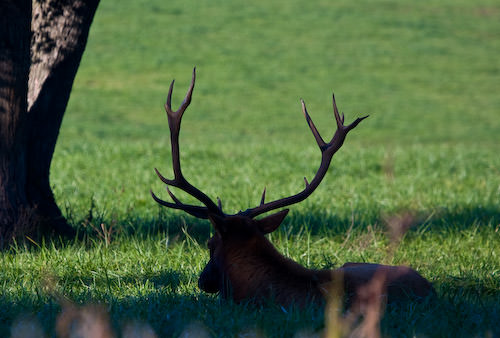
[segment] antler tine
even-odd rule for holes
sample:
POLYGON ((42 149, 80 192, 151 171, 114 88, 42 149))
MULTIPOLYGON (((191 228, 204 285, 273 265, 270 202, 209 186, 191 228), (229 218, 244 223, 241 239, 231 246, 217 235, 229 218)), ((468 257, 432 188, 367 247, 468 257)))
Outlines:
POLYGON ((186 95, 177 111, 173 111, 171 107, 171 103, 173 88, 175 81, 175 79, 171 82, 167 96, 167 99, 165 104, 165 108, 168 116, 174 118, 172 117, 177 117, 179 120, 182 116, 182 115, 191 102, 192 97, 192 93, 194 88, 196 77, 196 68, 194 66, 190 86, 186 94, 186 95))
POLYGON ((356 127, 362 120, 366 119, 369 115, 364 116, 360 118, 357 118, 354 122, 347 126, 344 126, 344 115, 343 111, 341 115, 339 115, 339 114, 336 103, 334 94, 332 94, 332 98, 334 114, 336 119, 337 125, 338 128, 342 128, 347 130, 348 131, 349 131, 356 127))
POLYGON ((208 217, 208 208, 206 207, 197 206, 184 204, 174 195, 168 187, 168 185, 176 187, 182 188, 176 180, 172 180, 165 178, 155 167, 154 169, 160 180, 166 184, 167 184, 166 189, 169 195, 174 202, 174 203, 167 202, 158 198, 151 189, 150 192, 154 200, 161 205, 172 208, 182 210, 198 218, 207 219, 208 217))
POLYGON ((196 67, 193 68, 191 83, 185 97, 178 110, 179 113, 180 111, 181 115, 189 105, 191 103, 192 93, 194 88, 196 76, 196 67))
POLYGON ((168 185, 175 186, 176 186, 176 182, 175 180, 171 180, 166 178, 159 172, 157 168, 154 168, 155 172, 162 182, 168 185))
POLYGON ((168 187, 167 185, 166 188, 166 189, 169 195, 173 201, 177 204, 182 204, 180 200, 174 195, 168 187))
POLYGON ((337 128, 341 128, 343 127, 344 119, 344 115, 342 112, 342 117, 340 117, 337 107, 335 97, 333 93, 332 94, 332 98, 334 115, 336 120, 337 126, 337 128))
POLYGON ((344 114, 340 115, 337 108, 334 95, 332 95, 333 103, 333 109, 337 127, 336 131, 330 142, 326 143, 321 136, 318 131, 308 113, 305 104, 301 99, 302 109, 309 127, 312 132, 321 151, 321 163, 311 183, 304 176, 305 188, 301 191, 294 195, 266 203, 262 203, 258 206, 254 208, 250 208, 239 213, 247 216, 254 217, 272 210, 300 202, 309 196, 319 185, 327 172, 333 156, 341 147, 349 131, 353 129, 364 119, 369 116, 358 118, 348 126, 344 126, 344 114))
POLYGON ((165 105, 165 109, 167 113, 168 116, 173 115, 174 115, 175 112, 172 111, 171 106, 171 100, 172 96, 173 88, 175 81, 175 79, 171 82, 167 96, 167 99, 165 105))
POLYGON ((170 196, 174 199, 175 203, 167 202, 159 198, 154 194, 152 190, 149 191, 153 199, 159 204, 163 206, 184 211, 189 214, 195 217, 203 219, 207 219, 208 217, 207 208, 199 206, 187 205, 182 203, 169 191, 170 196))
POLYGON ((360 118, 357 118, 354 122, 347 126, 346 129, 349 131, 353 129, 363 120, 369 117, 369 115, 367 115, 360 118))
POLYGON ((312 132, 315 138, 317 143, 320 148, 323 148, 326 144, 322 138, 309 115, 304 101, 301 99, 302 110, 308 124, 308 125, 312 132))
POLYGON ((260 205, 266 204, 265 203, 265 198, 266 192, 266 188, 264 188, 261 198, 260 205))

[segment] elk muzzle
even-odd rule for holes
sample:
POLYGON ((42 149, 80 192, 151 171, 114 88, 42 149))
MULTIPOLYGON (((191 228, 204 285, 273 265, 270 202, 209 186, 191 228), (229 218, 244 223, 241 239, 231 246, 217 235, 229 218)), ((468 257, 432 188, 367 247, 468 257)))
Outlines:
POLYGON ((198 282, 198 285, 200 289, 208 293, 216 293, 221 290, 223 277, 222 275, 223 273, 219 266, 212 260, 210 260, 200 275, 198 282))

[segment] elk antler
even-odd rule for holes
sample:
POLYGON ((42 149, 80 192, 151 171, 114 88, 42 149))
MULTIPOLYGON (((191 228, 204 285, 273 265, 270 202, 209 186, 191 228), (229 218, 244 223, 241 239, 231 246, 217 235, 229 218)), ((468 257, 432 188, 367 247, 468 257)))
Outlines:
POLYGON ((346 126, 344 124, 344 113, 340 117, 336 104, 334 95, 332 95, 334 116, 336 120, 337 129, 330 142, 326 143, 320 135, 308 113, 306 107, 305 103, 301 98, 302 109, 303 113, 321 151, 322 155, 320 167, 310 184, 304 176, 305 187, 302 191, 292 196, 287 197, 270 202, 265 203, 265 189, 262 196, 260 205, 254 208, 250 208, 239 213, 242 215, 248 216, 252 218, 269 211, 297 203, 307 198, 317 188, 324 177, 327 171, 333 156, 342 146, 349 131, 353 129, 364 119, 368 117, 368 115, 357 119, 352 123, 346 126))
POLYGON ((151 194, 154 200, 161 205, 171 208, 182 210, 196 217, 207 219, 209 212, 214 213, 219 215, 223 215, 221 208, 214 203, 208 196, 188 182, 184 177, 181 170, 179 147, 179 137, 181 121, 183 114, 190 103, 195 83, 196 73, 196 67, 193 71, 191 83, 187 93, 182 103, 177 111, 173 111, 171 107, 171 99, 175 80, 172 81, 169 90, 165 107, 167 115, 170 132, 171 141, 173 172, 174 170, 174 179, 166 179, 155 167, 155 171, 158 176, 167 186, 167 190, 174 203, 164 201, 160 199, 151 191, 151 194), (184 191, 197 199, 203 203, 205 207, 183 204, 175 196, 168 188, 168 186, 176 187, 184 191))
MULTIPOLYGON (((155 168, 156 174, 167 186, 167 191, 174 203, 161 200, 151 191, 152 198, 161 205, 171 208, 182 210, 196 217, 206 219, 210 213, 225 217, 229 215, 223 213, 220 198, 217 205, 204 193, 189 183, 184 177, 181 170, 179 150, 179 137, 181 120, 184 112, 190 104, 196 76, 196 68, 194 68, 191 83, 187 93, 181 105, 177 111, 171 110, 171 102, 174 80, 170 86, 165 107, 167 114, 170 131, 174 179, 167 179, 155 168), (202 202, 206 206, 199 206, 183 204, 168 188, 168 186, 176 187, 184 191, 202 202)), ((262 195, 260 205, 235 214, 252 218, 269 211, 297 203, 307 198, 319 185, 326 173, 333 156, 342 146, 349 131, 355 128, 366 116, 357 119, 352 123, 346 126, 344 124, 344 115, 340 116, 336 104, 334 96, 332 96, 334 114, 337 125, 337 129, 330 142, 326 143, 320 135, 308 113, 303 99, 301 101, 303 113, 321 151, 322 155, 320 167, 311 183, 304 176, 305 189, 294 195, 270 202, 265 203, 265 188, 262 195)))

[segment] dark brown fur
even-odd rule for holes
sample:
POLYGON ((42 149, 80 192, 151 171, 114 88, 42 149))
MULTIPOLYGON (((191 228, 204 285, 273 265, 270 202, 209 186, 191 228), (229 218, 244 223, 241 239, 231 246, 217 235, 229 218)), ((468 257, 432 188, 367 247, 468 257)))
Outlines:
POLYGON ((209 240, 210 260, 199 279, 199 285, 202 290, 213 293, 220 291, 222 298, 230 298, 237 302, 248 300, 258 302, 271 297, 278 304, 287 306, 293 303, 303 306, 312 301, 322 301, 331 290, 333 277, 342 278, 343 294, 356 297, 359 289, 368 284, 376 274, 383 279, 382 292, 391 301, 426 297, 434 291, 431 284, 414 270, 404 266, 387 266, 378 264, 356 263, 348 263, 335 270, 320 270, 308 269, 280 254, 264 235, 277 229, 289 210, 285 210, 260 220, 254 220, 243 216, 221 217, 214 216, 209 217, 216 230, 216 234, 209 240))

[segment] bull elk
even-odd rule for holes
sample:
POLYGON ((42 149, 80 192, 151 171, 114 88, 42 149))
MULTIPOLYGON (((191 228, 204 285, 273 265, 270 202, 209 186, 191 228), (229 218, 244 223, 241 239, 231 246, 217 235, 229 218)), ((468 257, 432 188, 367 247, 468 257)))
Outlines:
POLYGON ((340 115, 333 96, 333 110, 337 126, 336 131, 329 142, 325 142, 316 128, 307 111, 305 103, 301 100, 304 116, 321 152, 321 162, 316 174, 310 182, 304 177, 305 188, 295 195, 268 202, 265 201, 265 188, 258 206, 233 214, 224 214, 220 198, 216 203, 200 190, 189 183, 184 177, 181 170, 179 147, 179 135, 182 116, 190 103, 195 83, 196 72, 194 68, 190 86, 182 103, 177 111, 172 111, 171 102, 174 80, 170 86, 165 106, 170 132, 174 179, 167 179, 155 168, 156 174, 167 185, 166 189, 173 202, 168 202, 159 198, 151 191, 153 199, 162 206, 181 210, 195 217, 210 220, 216 232, 209 241, 210 260, 199 277, 199 287, 206 292, 211 293, 219 292, 223 298, 231 298, 236 302, 247 300, 260 301, 271 296, 280 305, 288 305, 295 303, 304 305, 311 300, 321 301, 330 287, 334 275, 343 275, 343 285, 345 294, 354 294, 369 282, 375 274, 382 276, 383 286, 389 301, 408 296, 425 297, 433 291, 431 284, 414 270, 408 267, 360 263, 348 263, 335 270, 314 270, 306 268, 280 254, 265 236, 278 228, 288 213, 288 208, 260 219, 256 217, 270 211, 292 205, 305 199, 314 192, 324 177, 334 154, 341 148, 348 133, 358 125, 366 116, 357 119, 349 125, 344 125, 344 114, 340 115), (201 202, 203 206, 184 204, 170 191, 169 186, 181 189, 201 202))

